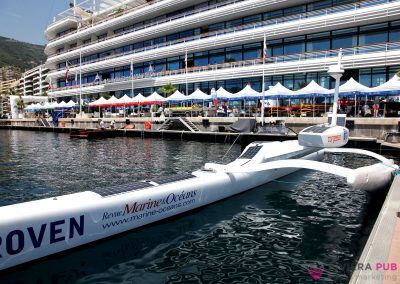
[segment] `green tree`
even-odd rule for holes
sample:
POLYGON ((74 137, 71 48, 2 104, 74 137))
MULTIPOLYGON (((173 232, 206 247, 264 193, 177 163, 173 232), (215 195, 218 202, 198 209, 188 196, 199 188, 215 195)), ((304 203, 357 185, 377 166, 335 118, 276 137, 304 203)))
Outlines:
POLYGON ((177 89, 177 87, 170 83, 167 83, 167 84, 163 86, 159 89, 164 95, 168 96, 174 93, 177 89))
POLYGON ((20 112, 23 112, 23 110, 25 106, 24 102, 20 94, 18 101, 17 99, 17 105, 20 112))
POLYGON ((102 98, 107 99, 111 98, 111 96, 109 92, 102 92, 100 95, 100 97, 104 97, 102 98))

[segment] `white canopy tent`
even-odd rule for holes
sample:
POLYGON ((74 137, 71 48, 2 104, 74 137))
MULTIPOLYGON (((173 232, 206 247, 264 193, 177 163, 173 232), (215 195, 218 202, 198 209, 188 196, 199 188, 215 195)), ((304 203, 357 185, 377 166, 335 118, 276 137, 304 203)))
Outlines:
POLYGON ((313 99, 313 116, 314 118, 315 110, 315 97, 325 97, 324 103, 325 105, 325 112, 326 110, 326 100, 327 96, 331 95, 331 91, 328 89, 321 86, 313 80, 308 84, 308 85, 303 88, 296 91, 294 93, 295 96, 301 98, 308 97, 312 97, 313 99))
MULTIPOLYGON (((354 111, 356 117, 357 109, 357 95, 363 95, 367 96, 371 92, 371 88, 365 86, 361 84, 352 78, 351 77, 348 81, 339 87, 339 95, 342 96, 354 96, 355 105, 354 106, 354 111)), ((333 89, 329 91, 333 94, 335 90, 333 89)))
POLYGON ((233 94, 230 98, 229 100, 256 100, 260 98, 260 93, 251 88, 250 84, 247 84, 245 88, 238 92, 233 94))
POLYGON ((149 96, 144 98, 144 104, 162 104, 164 102, 165 98, 160 95, 156 92, 154 92, 149 96))
POLYGON ((44 102, 46 103, 43 105, 43 108, 49 110, 50 109, 54 109, 54 103, 56 104, 58 103, 53 102, 55 103, 44 102))
POLYGON ((187 96, 185 100, 194 101, 201 101, 199 102, 209 101, 211 100, 211 96, 206 94, 207 93, 202 92, 201 90, 197 88, 193 93, 187 96))
POLYGON ((119 102, 119 99, 114 96, 113 96, 109 98, 104 105, 105 106, 117 106, 119 102))
POLYGON ((70 100, 66 105, 68 105, 70 107, 75 107, 77 105, 74 101, 70 100))
POLYGON ((217 93, 217 97, 224 100, 229 100, 233 95, 233 94, 229 92, 222 87, 221 87, 215 92, 217 93))
POLYGON ((400 94, 400 78, 396 73, 391 79, 381 85, 377 86, 370 89, 371 93, 369 94, 373 96, 382 95, 386 95, 399 96, 400 94))
POLYGON ((177 90, 174 93, 165 99, 165 102, 179 102, 184 101, 186 100, 186 96, 177 90))
POLYGON ((57 107, 58 105, 59 104, 55 101, 51 103, 50 102, 51 109, 53 109, 57 107))
MULTIPOLYGON (((339 87, 339 92, 340 96, 351 96, 358 95, 367 94, 371 92, 371 88, 365 86, 361 84, 352 78, 351 77, 348 81, 339 87)), ((330 93, 333 94, 335 90, 331 88, 330 93)))
POLYGON ((68 108, 69 107, 65 101, 61 101, 56 107, 57 108, 68 108))
POLYGON ((124 96, 118 99, 118 104, 117 102, 116 106, 126 106, 132 104, 132 98, 125 94, 124 96))
POLYGON ((145 98, 140 92, 139 94, 132 98, 131 100, 134 105, 138 105, 143 104, 144 100, 145 102, 145 98))
POLYGON ((313 80, 308 84, 308 85, 303 88, 298 90, 294 92, 294 95, 297 97, 307 97, 314 96, 312 97, 325 96, 331 94, 330 90, 321 86, 313 80))
POLYGON ((104 97, 100 97, 99 99, 93 102, 89 103, 89 106, 92 107, 100 107, 106 104, 107 102, 107 101, 104 97))
POLYGON ((25 107, 25 110, 28 111, 32 111, 41 110, 43 106, 39 103, 34 103, 36 104, 27 105, 29 106, 25 107))
MULTIPOLYGON (((279 98, 289 98, 289 102, 290 102, 290 98, 294 96, 294 91, 291 90, 287 88, 280 83, 278 82, 277 84, 271 87, 266 91, 264 93, 264 98, 268 98, 265 100, 261 100, 262 107, 276 107, 277 113, 277 117, 279 114, 279 98)), ((272 110, 271 112, 271 117, 272 115, 272 110)))
POLYGON ((247 84, 242 90, 236 93, 232 94, 228 100, 229 101, 238 101, 243 100, 244 102, 244 111, 246 116, 246 101, 248 101, 248 106, 250 110, 251 105, 250 102, 256 100, 258 100, 260 97, 260 93, 253 89, 250 84, 247 84))

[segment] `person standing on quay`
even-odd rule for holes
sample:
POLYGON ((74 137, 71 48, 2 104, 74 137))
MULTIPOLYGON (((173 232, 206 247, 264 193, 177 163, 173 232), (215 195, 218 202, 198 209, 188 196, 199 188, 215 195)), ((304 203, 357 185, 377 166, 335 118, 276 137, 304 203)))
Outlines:
POLYGON ((375 97, 374 102, 373 108, 374 112, 374 117, 378 117, 379 107, 379 101, 378 97, 375 97))
POLYGON ((103 120, 100 120, 99 122, 99 126, 101 130, 104 130, 105 129, 105 125, 103 120))

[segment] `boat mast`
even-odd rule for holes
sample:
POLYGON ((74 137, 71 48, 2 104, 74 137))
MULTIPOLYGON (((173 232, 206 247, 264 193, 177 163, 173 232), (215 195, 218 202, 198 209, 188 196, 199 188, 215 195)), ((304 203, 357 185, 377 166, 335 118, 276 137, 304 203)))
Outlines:
POLYGON ((341 64, 342 56, 342 49, 340 49, 338 56, 338 64, 336 65, 330 66, 328 70, 328 74, 336 80, 335 85, 334 100, 333 104, 332 117, 331 126, 336 126, 337 124, 337 113, 338 103, 339 93, 340 79, 343 75, 344 71, 341 64))
POLYGON ((80 78, 80 82, 79 99, 79 112, 81 119, 82 117, 82 52, 82 48, 80 48, 80 58, 79 63, 80 61, 79 68, 80 78))
POLYGON ((266 39, 266 35, 264 32, 263 50, 263 57, 262 82, 262 93, 261 112, 261 126, 264 126, 264 113, 265 87, 265 65, 267 52, 266 39))

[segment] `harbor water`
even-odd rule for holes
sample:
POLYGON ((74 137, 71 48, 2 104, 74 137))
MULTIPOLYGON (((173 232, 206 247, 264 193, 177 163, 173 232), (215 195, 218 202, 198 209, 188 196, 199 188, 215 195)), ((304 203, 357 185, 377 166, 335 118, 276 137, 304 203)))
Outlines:
MULTIPOLYGON (((241 194, 179 216, 40 260, 0 273, 0 283, 315 283, 312 271, 320 271, 319 283, 347 283, 383 202, 384 192, 377 195, 350 189, 344 179, 327 174, 302 170, 286 177, 241 194)), ((91 141, 70 139, 67 134, 20 131, 0 130, 0 207, 7 205, 120 184, 199 169, 207 162, 230 162, 240 154, 240 146, 236 145, 226 154, 231 145, 170 140, 129 138, 122 137, 91 141)), ((324 161, 353 168, 375 163, 371 158, 342 155, 326 155, 324 161)))

